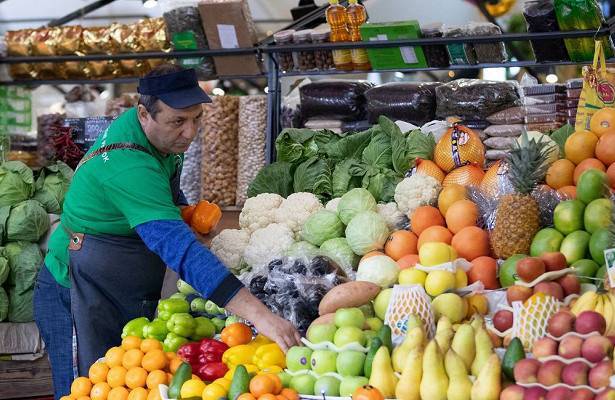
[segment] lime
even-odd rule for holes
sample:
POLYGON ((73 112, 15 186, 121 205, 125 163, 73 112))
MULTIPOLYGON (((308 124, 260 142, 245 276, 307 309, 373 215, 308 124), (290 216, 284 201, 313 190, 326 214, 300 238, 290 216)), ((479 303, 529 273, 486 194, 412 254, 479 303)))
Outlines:
POLYGON ((562 242, 565 236, 557 230, 552 228, 544 228, 537 233, 534 238, 531 245, 530 255, 534 257, 538 257, 545 253, 551 252, 555 252, 559 251, 562 242))
POLYGON ((614 239, 612 235, 609 230, 605 228, 602 228, 595 231, 592 235, 589 244, 589 250, 593 260, 597 263, 601 265, 605 263, 604 250, 610 248, 615 238, 614 239))
POLYGON ((574 270, 575 274, 579 277, 579 281, 582 283, 593 283, 593 279, 588 279, 595 277, 597 272, 600 269, 599 265, 592 260, 584 259, 580 259, 572 264, 571 266, 574 270))
POLYGON ((518 261, 527 257, 526 255, 520 254, 515 254, 506 260, 502 265, 499 270, 499 277, 500 283, 502 287, 508 287, 514 285, 514 282, 519 279, 516 273, 516 265, 518 261))
POLYGON ((585 258, 588 251, 589 243, 591 236, 589 233, 579 230, 571 233, 565 237, 560 248, 560 252, 564 254, 568 264, 570 265, 577 261, 585 258))
POLYGON ((611 209, 612 205, 610 200, 605 198, 604 198, 594 200, 587 205, 584 214, 584 220, 585 230, 592 234, 600 228, 606 228, 610 225, 611 219, 611 209))
POLYGON ((589 169, 583 172, 579 178, 577 186, 577 198, 587 204, 596 199, 604 197, 607 189, 607 176, 605 172, 595 169, 589 169))
POLYGON ((563 234, 567 235, 575 231, 582 230, 584 226, 583 218, 584 214, 585 204, 579 200, 567 200, 559 203, 554 210, 554 225, 557 230, 563 234))

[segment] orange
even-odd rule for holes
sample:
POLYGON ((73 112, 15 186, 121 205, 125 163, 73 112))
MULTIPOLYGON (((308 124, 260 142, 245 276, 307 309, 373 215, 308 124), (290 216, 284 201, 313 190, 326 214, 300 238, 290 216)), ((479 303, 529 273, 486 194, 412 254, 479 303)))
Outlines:
POLYGON ((588 158, 593 158, 598 138, 595 134, 590 131, 577 131, 568 137, 565 143, 564 150, 567 159, 568 159, 577 165, 584 160, 588 158))
POLYGON ((252 340, 252 330, 246 325, 242 323, 233 323, 222 330, 220 337, 221 341, 228 345, 229 347, 233 347, 238 345, 247 344, 252 340))
POLYGON ((237 397, 237 400, 256 400, 256 398, 250 393, 244 393, 237 397))
POLYGON ((151 350, 144 355, 142 359, 141 364, 146 371, 150 372, 156 370, 162 370, 167 366, 168 362, 166 355, 163 350, 151 350))
POLYGON ((168 360, 170 361, 179 357, 177 355, 175 352, 167 352, 165 353, 168 360))
POLYGON ((485 174, 481 167, 477 165, 472 164, 457 168, 450 172, 445 178, 442 185, 445 188, 452 184, 458 184, 464 186, 479 186, 484 178, 485 174))
POLYGON ((472 260, 472 265, 467 274, 468 276, 468 282, 471 284, 477 281, 481 281, 484 285, 486 289, 493 290, 500 287, 497 277, 497 262, 495 259, 488 256, 481 256, 472 260))
MULTIPOLYGON (((573 184, 577 186, 578 180, 582 173, 589 169, 597 169, 602 171, 606 171, 606 167, 600 160, 593 158, 588 158, 579 163, 574 170, 573 180, 573 184)), ((567 185, 563 185, 559 187, 568 186, 567 185)), ((563 161, 562 159, 557 161, 563 161)), ((556 189, 560 189, 558 188, 553 187, 556 189)))
POLYGON ((425 160, 418 158, 416 160, 416 172, 425 175, 430 176, 437 180, 441 184, 446 174, 439 168, 437 164, 429 160, 425 160))
POLYGON ((147 400, 148 394, 149 394, 148 390, 142 387, 138 387, 131 390, 127 399, 128 400, 147 400))
POLYGON ((122 347, 112 347, 106 352, 105 357, 105 362, 110 368, 122 365, 122 362, 125 351, 122 347))
POLYGON ((486 195, 490 197, 496 197, 498 194, 500 186, 500 182, 502 178, 506 172, 502 167, 502 163, 500 159, 490 166, 484 175, 481 181, 479 186, 481 191, 486 195))
POLYGON ((595 151, 596 157, 606 165, 610 165, 615 163, 615 133, 608 133, 599 138, 595 151))
POLYGON ((122 386, 112 388, 108 395, 107 399, 110 400, 127 400, 129 395, 129 393, 128 389, 122 386))
POLYGON ((288 388, 284 388, 281 393, 281 394, 289 400, 299 400, 299 396, 297 392, 293 389, 288 388))
POLYGON ((275 396, 277 395, 270 394, 272 393, 268 393, 258 397, 258 400, 280 400, 275 396))
POLYGON ((437 208, 430 206, 420 206, 414 210, 410 216, 411 226, 412 230, 416 235, 420 236, 423 231, 429 227, 437 225, 444 226, 445 222, 443 216, 437 208))
POLYGON ((159 390, 150 390, 148 394, 147 400, 162 400, 159 390))
POLYGON ((74 399, 76 398, 71 395, 65 395, 67 396, 63 396, 59 399, 62 400, 76 400, 74 399))
POLYGON ((99 382, 94 385, 91 390, 90 395, 91 400, 106 400, 111 389, 111 388, 107 382, 99 382))
POLYGON ((438 207, 442 215, 446 215, 446 212, 450 206, 455 202, 467 198, 467 192, 466 188, 458 184, 450 184, 441 191, 438 197, 438 207))
POLYGON ((177 357, 179 358, 175 358, 169 362, 169 370, 173 375, 182 363, 183 362, 181 358, 177 357))
POLYGON ((450 245, 453 237, 453 235, 450 230, 445 227, 441 226, 433 226, 424 230, 421 234, 418 239, 417 249, 420 249, 424 243, 433 242, 442 242, 450 245))
POLYGON ((576 186, 566 186, 559 189, 558 192, 568 199, 576 199, 576 186))
POLYGON ((471 226, 476 226, 479 216, 479 210, 477 205, 473 202, 469 200, 460 200, 451 205, 448 210, 446 216, 446 223, 450 231, 454 234, 456 234, 464 228, 471 226))
POLYGON ((122 340, 121 347, 125 350, 135 349, 139 349, 141 344, 141 338, 134 336, 127 336, 122 340))
POLYGON ((415 266, 419 261, 419 256, 416 254, 411 254, 403 257, 398 260, 397 263, 400 269, 410 268, 415 266))
POLYGON ((106 382, 109 369, 108 365, 104 363, 100 362, 96 362, 90 367, 88 375, 92 383, 95 384, 102 382, 106 382))
POLYGON ((276 396, 276 400, 288 400, 285 396, 281 395, 276 395, 275 398, 276 396))
POLYGON ((141 364, 144 354, 140 349, 132 349, 125 352, 122 361, 122 366, 128 369, 141 366, 141 364))
POLYGON ((71 387, 71 395, 75 397, 85 396, 89 396, 90 392, 92 388, 92 382, 88 378, 84 377, 78 377, 72 382, 71 387))
POLYGON ((615 189, 615 163, 614 163, 610 165, 606 172, 608 180, 612 189, 615 189))
POLYGON ((413 233, 406 230, 399 230, 392 233, 387 239, 384 248, 384 253, 396 261, 408 254, 417 254, 417 236, 413 233))
POLYGON ((145 387, 148 375, 147 371, 141 367, 133 367, 128 370, 125 377, 126 386, 132 389, 139 387, 145 387))
POLYGON ((127 369, 122 366, 115 366, 110 369, 107 376, 107 381, 112 389, 117 387, 124 386, 126 377, 127 369))
POLYGON ((490 253, 490 247, 489 234, 484 230, 475 226, 469 226, 464 228, 453 237, 451 245, 460 257, 470 261, 482 256, 488 256, 490 253))
MULTIPOLYGON (((261 397, 267 394, 269 394, 274 397, 272 394, 276 387, 276 383, 266 375, 257 375, 250 381, 249 388, 251 393, 260 400, 261 397)), ((273 398, 269 400, 276 400, 273 398)))
POLYGON ((171 383, 173 378, 173 374, 169 373, 167 373, 167 380, 169 383, 169 384, 171 383))
POLYGON ((272 393, 277 395, 280 394, 283 388, 283 385, 281 379, 277 376, 279 375, 272 374, 268 374, 264 376, 266 376, 274 382, 274 388, 272 392, 272 393))
POLYGON ((161 370, 156 370, 149 373, 146 380, 146 385, 150 390, 153 389, 157 388, 159 384, 165 384, 165 386, 168 382, 167 377, 167 373, 161 370))
POLYGON ((575 165, 570 160, 566 159, 560 159, 556 161, 548 168, 546 176, 546 182, 551 188, 556 189, 573 184, 573 178, 575 169, 575 165))
POLYGON ((607 107, 599 110, 591 116, 590 125, 590 130, 594 133, 599 137, 605 134, 610 133, 615 133, 615 109, 607 107))
POLYGON ((90 400, 92 399, 88 396, 80 396, 75 400, 90 400))
POLYGON ((141 341, 140 350, 144 353, 146 353, 153 350, 162 350, 163 348, 162 343, 159 341, 155 339, 145 339, 141 341))

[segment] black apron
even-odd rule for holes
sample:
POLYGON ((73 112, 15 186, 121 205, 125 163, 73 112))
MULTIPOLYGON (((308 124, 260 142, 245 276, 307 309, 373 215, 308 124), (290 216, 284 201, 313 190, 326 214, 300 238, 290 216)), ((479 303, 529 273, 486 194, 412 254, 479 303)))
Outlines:
MULTIPOLYGON (((122 328, 129 320, 139 317, 153 318, 160 295, 166 270, 166 266, 157 254, 150 251, 139 236, 96 235, 82 234, 68 231, 71 238, 69 250, 69 265, 71 281, 70 297, 74 328, 73 345, 73 359, 79 376, 87 376, 89 367, 111 347, 120 345, 122 328)), ((105 152, 117 149, 131 149, 152 154, 142 146, 130 143, 120 143, 104 147, 90 154, 83 159, 76 170, 92 158, 105 152)), ((180 167, 176 171, 170 182, 174 203, 177 204, 180 197, 180 167)))

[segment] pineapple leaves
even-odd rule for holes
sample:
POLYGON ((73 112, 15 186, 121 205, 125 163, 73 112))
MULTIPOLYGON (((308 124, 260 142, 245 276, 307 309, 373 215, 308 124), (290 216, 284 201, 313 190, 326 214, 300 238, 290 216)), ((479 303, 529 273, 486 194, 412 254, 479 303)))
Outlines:
POLYGON ((509 180, 517 192, 524 194, 530 194, 544 178, 548 169, 547 156, 549 149, 548 144, 544 138, 537 140, 533 138, 529 139, 525 131, 521 137, 521 141, 516 143, 509 153, 507 159, 509 180))

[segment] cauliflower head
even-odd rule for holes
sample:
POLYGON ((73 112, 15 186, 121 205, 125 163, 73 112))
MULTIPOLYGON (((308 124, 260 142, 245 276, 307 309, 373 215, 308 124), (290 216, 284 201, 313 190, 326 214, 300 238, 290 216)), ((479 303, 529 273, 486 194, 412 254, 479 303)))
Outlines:
POLYGON ((389 203, 381 204, 377 204, 377 211, 380 216, 384 219, 387 224, 388 228, 392 231, 396 230, 403 229, 404 225, 407 221, 407 217, 399 210, 397 205, 394 201, 389 203))
POLYGON ((264 228, 258 229, 253 233, 245 250, 243 259, 251 268, 257 268, 266 265, 271 261, 283 257, 294 242, 294 235, 292 231, 287 225, 274 223, 264 228))
POLYGON ((337 212, 337 208, 341 199, 341 197, 337 197, 339 198, 335 198, 326 203, 326 207, 325 205, 326 210, 327 210, 338 213, 337 212))
POLYGON ((400 211, 408 216, 417 208, 424 205, 431 205, 435 204, 442 187, 440 183, 433 177, 417 173, 408 178, 403 179, 397 186, 395 190, 395 194, 394 198, 400 211))
POLYGON ((285 199, 279 207, 275 211, 275 223, 287 225, 293 233, 293 238, 300 239, 301 231, 306 220, 314 213, 324 207, 318 198, 313 193, 301 192, 292 194, 285 199))
POLYGON ((210 249, 232 273, 237 275, 240 271, 244 252, 250 241, 250 235, 246 230, 232 229, 225 229, 212 239, 210 249))
POLYGON ((281 205, 285 198, 277 194, 263 193, 247 199, 239 216, 239 226, 250 234, 259 229, 266 227, 270 224, 275 222, 275 210, 281 205))

